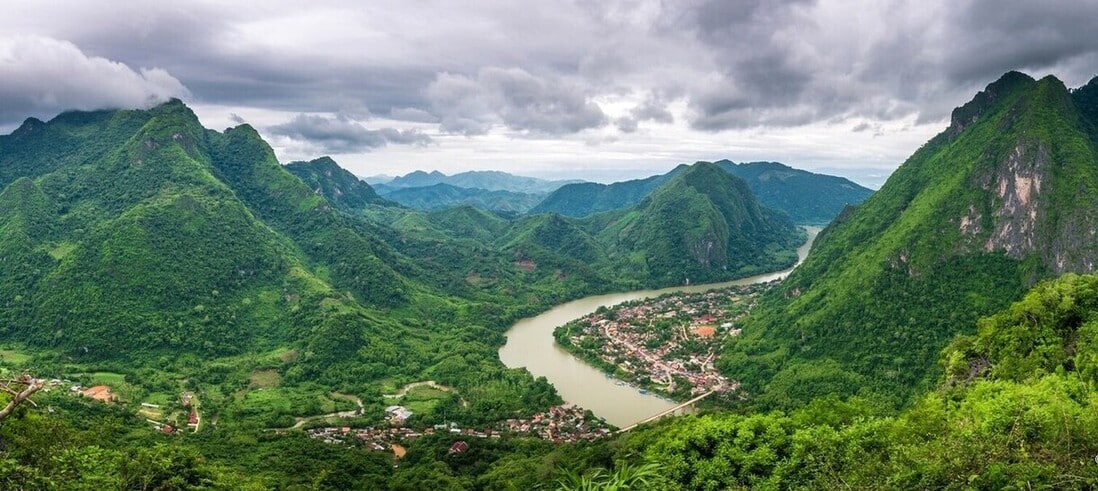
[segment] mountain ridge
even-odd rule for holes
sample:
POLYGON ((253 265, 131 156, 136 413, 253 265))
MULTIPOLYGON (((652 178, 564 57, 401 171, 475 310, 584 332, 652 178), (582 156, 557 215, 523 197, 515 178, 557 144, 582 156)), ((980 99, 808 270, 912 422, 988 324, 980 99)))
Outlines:
MULTIPOLYGON (((826 223, 839 213, 846 204, 858 204, 873 192, 844 178, 813 173, 774 162, 754 162, 738 164, 726 159, 715 162, 721 169, 747 181, 756 198, 766 206, 784 211, 800 223, 826 223)), ((571 216, 583 216, 627 207, 640 202, 647 195, 685 169, 687 165, 681 164, 669 172, 644 178, 608 184, 588 183, 566 185, 549 194, 541 203, 531 209, 529 213, 556 212, 571 216)))
POLYGON ((447 175, 436 170, 429 172, 417 170, 384 183, 387 188, 404 188, 429 186, 441 183, 463 188, 482 189, 489 191, 507 191, 534 194, 548 193, 564 185, 583 181, 576 180, 547 180, 536 178, 516 175, 500 171, 468 171, 447 175))
POLYGON ((913 154, 874 195, 827 228, 817 240, 809 257, 748 321, 744 336, 730 344, 720 366, 745 381, 752 391, 777 394, 781 388, 830 381, 841 393, 861 386, 892 393, 902 399, 934 377, 933 361, 948 339, 971 328, 977 317, 1005 307, 1037 280, 1070 271, 1092 272, 1098 251, 1090 237, 1096 227, 1092 210, 1098 196, 1098 159, 1069 93, 1060 80, 1047 77, 1039 81, 1012 71, 955 111, 951 125, 913 154), (826 360, 839 363, 826 371, 802 368, 826 360), (752 367, 743 365, 746 359, 757 360, 752 367))

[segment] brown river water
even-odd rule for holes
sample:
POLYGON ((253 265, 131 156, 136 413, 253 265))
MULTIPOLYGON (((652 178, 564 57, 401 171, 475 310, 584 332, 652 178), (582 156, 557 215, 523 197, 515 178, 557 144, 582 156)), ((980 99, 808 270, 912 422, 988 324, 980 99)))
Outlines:
MULTIPOLYGON (((638 388, 630 385, 618 385, 619 380, 610 377, 567 352, 556 343, 552 333, 556 327, 589 314, 603 306, 610 306, 629 301, 655 297, 671 292, 703 292, 711 289, 770 281, 786 277, 792 268, 782 271, 749 277, 727 282, 685 286, 590 296, 559 305, 539 315, 518 321, 506 332, 507 342, 499 351, 500 360, 509 368, 526 367, 535 377, 544 376, 553 385, 564 400, 590 410, 597 416, 618 427, 626 427, 674 407, 677 403, 652 394, 641 394, 638 388)), ((798 265, 804 260, 819 231, 820 227, 806 227, 809 236, 807 242, 798 249, 798 265)))

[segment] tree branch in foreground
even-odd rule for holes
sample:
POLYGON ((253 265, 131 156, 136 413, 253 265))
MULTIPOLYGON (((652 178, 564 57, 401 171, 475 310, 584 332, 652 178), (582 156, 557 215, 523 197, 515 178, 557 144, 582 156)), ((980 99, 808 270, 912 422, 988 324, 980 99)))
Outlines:
POLYGON ((27 374, 24 374, 18 377, 12 378, 0 379, 0 391, 9 393, 12 397, 5 407, 0 410, 0 420, 2 420, 11 414, 17 406, 24 402, 34 405, 33 401, 27 399, 36 392, 44 387, 44 381, 34 378, 27 374))

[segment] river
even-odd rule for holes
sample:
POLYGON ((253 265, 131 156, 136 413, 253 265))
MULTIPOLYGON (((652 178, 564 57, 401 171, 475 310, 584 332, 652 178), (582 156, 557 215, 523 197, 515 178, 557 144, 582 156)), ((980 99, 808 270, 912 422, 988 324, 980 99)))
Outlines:
MULTIPOLYGON (((535 377, 544 376, 553 385, 564 400, 590 410, 597 416, 618 427, 626 427, 673 407, 676 403, 651 394, 641 394, 635 386, 617 385, 618 381, 570 354, 556 343, 553 333, 556 327, 594 312, 598 308, 675 292, 699 292, 734 285, 744 285, 784 278, 791 269, 725 282, 590 296, 559 305, 539 315, 518 321, 506 332, 507 342, 499 351, 500 360, 509 368, 526 367, 535 377)), ((807 227, 808 241, 798 249, 798 265, 805 259, 820 227, 807 227)))

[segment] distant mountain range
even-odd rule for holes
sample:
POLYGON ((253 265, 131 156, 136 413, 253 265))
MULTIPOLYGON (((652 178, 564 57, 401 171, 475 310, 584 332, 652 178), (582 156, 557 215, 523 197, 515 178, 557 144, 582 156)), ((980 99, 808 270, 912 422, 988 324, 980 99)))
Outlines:
MULTIPOLYGON (((572 217, 584 217, 597 213, 627 208, 639 203, 658 187, 668 182, 689 166, 682 164, 665 174, 609 184, 570 180, 551 181, 494 171, 470 171, 449 176, 437 171, 416 171, 400 177, 374 176, 373 187, 380 196, 402 205, 421 210, 438 210, 453 206, 468 205, 487 210, 523 214, 553 212, 572 217)), ((874 192, 844 178, 813 173, 774 162, 756 162, 737 164, 727 159, 714 162, 721 169, 746 181, 751 190, 763 205, 783 211, 799 223, 826 223, 839 214, 845 206, 859 203, 874 192)), ((330 196, 335 203, 341 197, 330 196)))
POLYGON ((463 205, 469 205, 480 209, 521 214, 526 212, 543 199, 545 195, 501 190, 491 190, 475 188, 466 188, 444 183, 425 186, 393 189, 388 188, 384 198, 408 207, 423 210, 438 210, 463 205))
MULTIPOLYGON (((752 191, 763 205, 783 211, 799 223, 826 223, 839 214, 846 205, 860 203, 874 192, 844 178, 813 173, 774 162, 757 162, 737 164, 725 159, 714 163, 721 169, 746 181, 752 191)), ((530 213, 551 212, 580 217, 600 212, 627 207, 639 202, 655 189, 688 167, 684 163, 666 174, 610 184, 580 183, 564 186, 552 193, 529 211, 530 213)))
POLYGON ((450 176, 437 171, 427 172, 418 170, 402 176, 396 177, 381 175, 365 178, 381 196, 405 206, 422 210, 438 210, 455 206, 468 205, 486 210, 522 214, 543 200, 548 193, 564 185, 585 182, 578 180, 563 180, 553 181, 515 175, 498 171, 467 171, 450 176))
POLYGON ((431 186, 438 184, 446 184, 460 188, 479 189, 490 191, 505 191, 534 194, 544 194, 552 192, 564 185, 585 182, 581 180, 546 180, 530 177, 520 176, 498 171, 470 171, 449 175, 436 171, 428 172, 417 170, 406 175, 394 178, 387 182, 382 183, 384 188, 396 189, 431 186))

